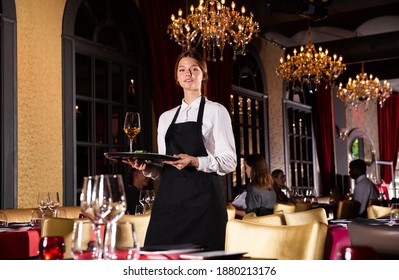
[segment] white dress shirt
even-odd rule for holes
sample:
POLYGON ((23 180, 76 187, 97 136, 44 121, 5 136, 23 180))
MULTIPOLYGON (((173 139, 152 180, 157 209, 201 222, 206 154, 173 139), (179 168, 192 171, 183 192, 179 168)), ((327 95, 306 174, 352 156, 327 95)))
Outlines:
POLYGON ((377 189, 374 183, 369 180, 366 176, 367 175, 361 175, 354 181, 356 182, 354 191, 353 196, 353 200, 359 201, 360 205, 360 209, 359 214, 362 214, 366 209, 368 202, 369 199, 378 199, 379 194, 377 189))
MULTIPOLYGON (((197 170, 209 173, 215 172, 220 175, 224 175, 235 170, 237 162, 234 136, 232 129, 230 116, 226 108, 217 102, 213 102, 205 98, 205 104, 202 125, 202 130, 203 140, 208 156, 202 157, 198 157, 199 165, 197 170)), ((163 113, 160 117, 158 125, 158 153, 165 154, 166 150, 165 135, 174 117, 178 107, 172 109, 163 113)), ((182 123, 190 121, 197 121, 201 97, 199 97, 189 105, 182 100, 181 108, 175 123, 182 123)))

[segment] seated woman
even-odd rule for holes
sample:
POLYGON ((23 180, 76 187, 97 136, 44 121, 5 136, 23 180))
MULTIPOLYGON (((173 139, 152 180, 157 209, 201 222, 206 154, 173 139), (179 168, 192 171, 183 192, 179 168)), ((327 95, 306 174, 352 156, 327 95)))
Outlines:
POLYGON ((271 174, 274 180, 274 186, 277 196, 277 202, 280 203, 285 203, 290 201, 291 194, 291 190, 285 185, 286 179, 286 177, 284 173, 281 169, 275 169, 271 174))
POLYGON ((255 212, 257 216, 261 216, 271 214, 273 213, 274 204, 275 204, 277 200, 277 196, 275 191, 273 187, 274 181, 270 173, 269 169, 263 156, 259 154, 253 154, 245 157, 245 171, 250 180, 250 183, 247 188, 246 202, 246 206, 245 213, 255 212))

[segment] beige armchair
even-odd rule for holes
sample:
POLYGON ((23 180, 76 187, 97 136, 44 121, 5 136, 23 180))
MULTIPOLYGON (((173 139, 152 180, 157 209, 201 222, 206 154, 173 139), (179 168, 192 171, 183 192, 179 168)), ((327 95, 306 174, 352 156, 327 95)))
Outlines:
POLYGON ((278 214, 291 213, 295 212, 296 206, 295 208, 295 204, 290 203, 286 204, 281 203, 277 203, 274 205, 273 214, 278 214))
POLYGON ((309 210, 292 213, 286 213, 284 214, 285 220, 287 225, 300 225, 307 224, 314 221, 317 221, 324 224, 328 225, 328 222, 326 212, 324 208, 317 208, 309 210))
POLYGON ((247 222, 255 223, 265 225, 284 225, 286 224, 285 219, 283 214, 274 214, 262 216, 258 216, 254 213, 252 212, 247 214, 241 219, 247 222))
POLYGON ((139 244, 140 247, 144 246, 144 242, 151 215, 151 213, 147 213, 143 215, 125 215, 121 217, 120 222, 124 222, 128 221, 134 223, 136 233, 139 244))
POLYGON ((374 219, 385 217, 389 217, 390 215, 390 211, 391 211, 390 207, 387 207, 375 205, 370 205, 372 206, 367 207, 367 217, 371 219, 373 218, 374 219))
POLYGON ((262 259, 295 260, 315 260, 323 258, 324 248, 327 232, 327 225, 316 221, 310 223, 305 225, 291 226, 281 225, 283 226, 270 226, 252 223, 244 220, 231 220, 227 222, 225 250, 234 251, 246 252, 245 257, 262 259))

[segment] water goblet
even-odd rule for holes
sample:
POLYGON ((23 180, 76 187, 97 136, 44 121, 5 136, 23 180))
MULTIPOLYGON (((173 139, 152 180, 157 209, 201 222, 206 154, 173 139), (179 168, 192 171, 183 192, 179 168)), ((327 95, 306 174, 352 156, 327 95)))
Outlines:
POLYGON ((136 112, 127 112, 125 116, 124 125, 124 132, 128 135, 129 139, 130 152, 133 152, 133 141, 134 139, 141 130, 140 114, 136 112))
POLYGON ((72 255, 75 260, 94 260, 101 259, 103 249, 101 244, 101 240, 98 239, 95 232, 96 228, 92 226, 92 223, 88 220, 82 220, 78 221, 75 221, 72 234, 72 255))
POLYGON ((107 230, 106 235, 104 249, 104 253, 105 259, 114 260, 138 260, 140 253, 140 248, 137 237, 135 229, 133 223, 128 221, 124 222, 118 221, 120 222, 112 223, 107 230))
POLYGON ((40 238, 39 245, 39 258, 43 260, 58 260, 63 259, 65 252, 65 244, 64 237, 62 236, 45 236, 40 238))
POLYGON ((36 209, 31 211, 31 220, 30 224, 32 228, 40 229, 42 224, 42 215, 40 210, 36 210, 36 209))
POLYGON ((8 221, 6 213, 2 212, 0 212, 0 228, 5 227, 9 226, 8 225, 8 221))

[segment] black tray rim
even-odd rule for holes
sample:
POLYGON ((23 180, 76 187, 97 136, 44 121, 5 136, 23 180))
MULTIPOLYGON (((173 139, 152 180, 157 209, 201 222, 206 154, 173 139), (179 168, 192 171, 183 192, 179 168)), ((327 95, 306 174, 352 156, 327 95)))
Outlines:
POLYGON ((137 158, 152 162, 175 161, 179 159, 179 158, 175 156, 154 153, 150 153, 136 152, 138 153, 132 152, 108 152, 104 153, 104 155, 107 159, 115 160, 132 159, 137 158))

